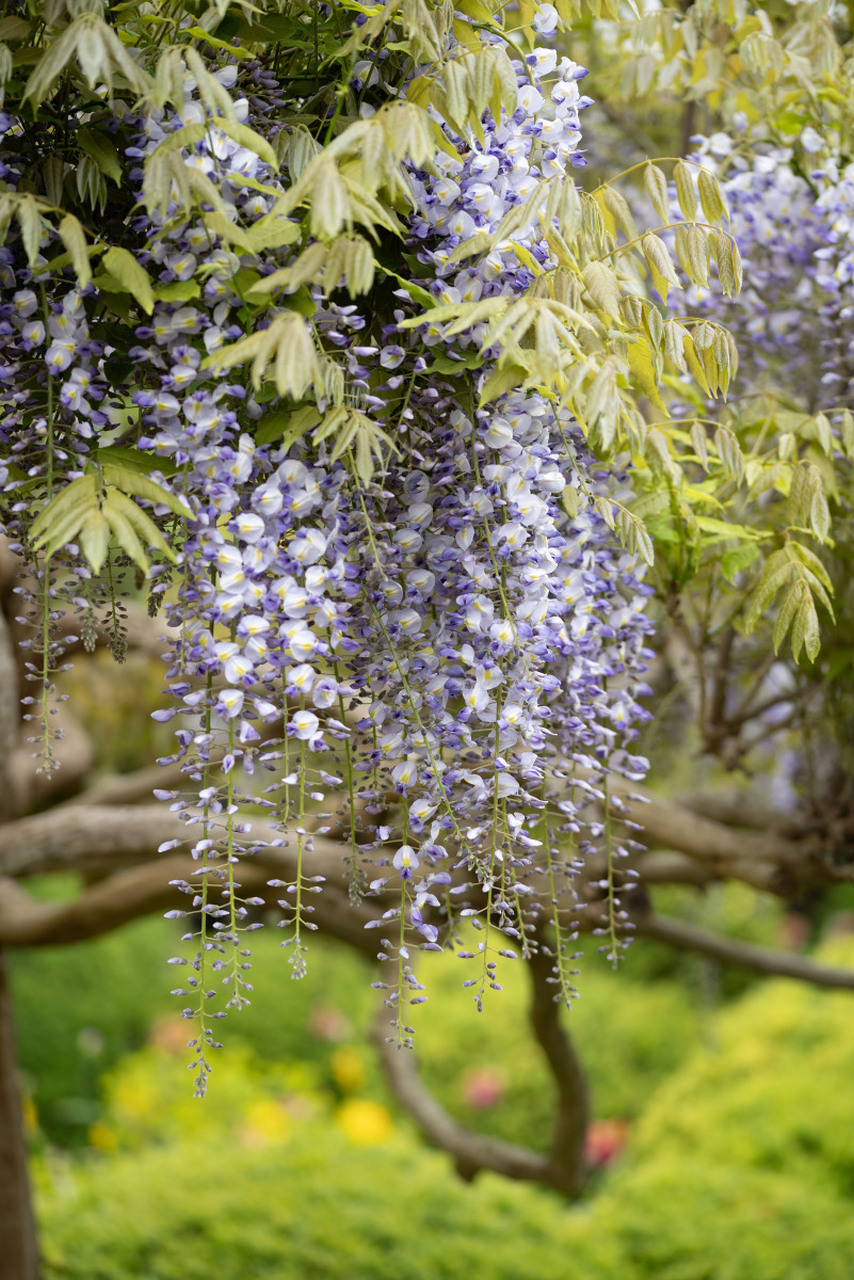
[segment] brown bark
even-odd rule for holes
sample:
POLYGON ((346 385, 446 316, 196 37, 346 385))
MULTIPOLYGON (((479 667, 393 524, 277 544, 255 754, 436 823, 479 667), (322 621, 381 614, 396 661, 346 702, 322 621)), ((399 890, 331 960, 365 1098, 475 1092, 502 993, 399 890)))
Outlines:
POLYGON ((548 1065, 555 1085, 557 1096, 555 1129, 549 1163, 550 1181, 558 1189, 571 1196, 579 1195, 586 1179, 584 1148, 591 1110, 590 1092, 584 1070, 570 1038, 561 1021, 561 1001, 555 998, 555 987, 551 981, 553 974, 553 957, 543 948, 541 939, 540 948, 528 957, 527 966, 531 984, 531 1000, 529 1015, 533 1032, 548 1065))
POLYGON ((458 1173, 465 1181, 472 1181, 480 1171, 487 1170, 515 1180, 551 1184, 549 1157, 523 1147, 473 1131, 452 1117, 423 1083, 418 1074, 413 1052, 386 1040, 388 1028, 387 1016, 379 1020, 374 1039, 387 1081, 397 1100, 414 1120, 424 1135, 454 1158, 458 1173))
POLYGON ((39 1280, 38 1250, 27 1166, 27 1155, 23 1124, 22 1103, 18 1085, 11 996, 4 955, 0 949, 0 1280, 39 1280))
POLYGON ((638 935, 653 938, 677 949, 706 955, 723 963, 768 976, 785 977, 827 988, 841 990, 854 990, 854 970, 841 969, 821 964, 796 953, 762 946, 711 932, 675 919, 655 914, 639 918, 637 925, 638 935))
POLYGON ((396 1098, 428 1138, 454 1158, 458 1175, 470 1182, 482 1171, 490 1171, 514 1180, 537 1182, 572 1198, 580 1194, 586 1180, 584 1149, 590 1114, 590 1094, 582 1066, 560 1018, 560 1008, 551 979, 553 972, 553 957, 539 941, 540 949, 526 960, 531 983, 530 1022, 556 1089, 555 1126, 551 1150, 545 1154, 476 1132, 454 1119, 442 1106, 419 1077, 414 1053, 387 1039, 387 1017, 380 1015, 373 1036, 388 1083, 396 1098))

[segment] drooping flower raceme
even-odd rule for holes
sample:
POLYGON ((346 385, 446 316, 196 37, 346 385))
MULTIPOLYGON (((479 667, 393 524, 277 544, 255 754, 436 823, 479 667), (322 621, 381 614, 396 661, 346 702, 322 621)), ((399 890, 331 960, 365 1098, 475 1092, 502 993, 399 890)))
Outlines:
MULTIPOLYGON (((397 963, 388 998, 393 1006, 422 999, 410 962, 411 940, 436 948, 460 916, 479 928, 475 996, 496 985, 496 957, 536 945, 539 924, 586 853, 605 848, 612 951, 616 944, 615 843, 586 813, 591 799, 602 801, 610 771, 639 778, 646 764, 629 753, 640 720, 649 623, 638 565, 617 544, 590 499, 619 493, 624 480, 597 468, 571 415, 543 391, 509 391, 482 408, 478 397, 493 367, 475 353, 476 331, 448 340, 429 327, 400 328, 416 309, 406 288, 384 309, 344 300, 331 283, 312 292, 312 324, 327 356, 328 385, 313 388, 319 411, 337 403, 341 416, 384 445, 381 469, 369 483, 355 456, 360 444, 311 439, 311 404, 306 430, 282 431, 304 411, 216 366, 216 355, 256 325, 293 315, 282 305, 251 319, 245 288, 296 259, 298 229, 264 252, 249 252, 240 236, 214 234, 204 216, 168 205, 137 216, 131 229, 156 290, 153 312, 135 332, 133 402, 143 423, 138 445, 153 461, 155 480, 181 501, 177 566, 158 569, 154 588, 180 632, 170 660, 171 704, 160 715, 177 723, 175 756, 192 787, 160 793, 187 821, 200 878, 184 885, 202 919, 200 944, 184 990, 195 994, 199 1089, 208 1069, 210 969, 226 971, 233 1006, 245 1000, 245 953, 239 944, 253 904, 240 896, 239 861, 264 841, 290 847, 295 873, 280 885, 295 977, 304 970, 304 930, 312 927, 312 841, 324 792, 344 786, 346 817, 337 825, 350 849, 353 891, 383 895, 380 953, 397 963), (240 806, 248 798, 266 814, 254 827, 240 806)), ((517 61, 517 107, 497 120, 484 112, 482 137, 463 136, 441 121, 448 145, 429 172, 410 164, 406 251, 419 262, 419 284, 441 303, 525 294, 539 268, 554 266, 542 227, 534 217, 491 251, 462 260, 454 251, 526 201, 538 182, 583 163, 579 125, 581 68, 544 47, 517 61)), ((128 154, 141 185, 143 162, 186 124, 205 124, 204 136, 177 151, 203 177, 223 219, 248 228, 269 213, 289 185, 238 135, 211 119, 190 80, 184 105, 140 116, 128 154)), ((109 410, 102 349, 87 339, 87 294, 69 288, 43 322, 22 280, 3 351, 40 351, 81 449, 109 410)), ((270 73, 254 65, 241 72, 247 96, 234 101, 237 121, 274 132, 279 91, 270 73)), ((365 71, 374 100, 383 93, 383 60, 365 71)), ((238 72, 229 65, 214 72, 224 87, 234 88, 238 72)), ((540 27, 548 35, 551 6, 541 6, 540 27)), ((558 956, 559 977, 566 994, 572 985, 558 956)), ((398 1011, 398 1038, 410 1035, 398 1011)))
MULTIPOLYGON (((744 292, 737 307, 715 293, 691 302, 731 328, 749 368, 761 384, 771 374, 774 383, 811 412, 841 408, 851 401, 854 373, 847 334, 854 269, 852 254, 852 217, 854 213, 854 173, 833 160, 807 177, 795 167, 792 149, 761 146, 744 155, 724 133, 696 139, 696 159, 719 173, 732 216, 731 228, 747 266, 744 292)), ((810 149, 816 150, 823 142, 811 129, 810 149)))

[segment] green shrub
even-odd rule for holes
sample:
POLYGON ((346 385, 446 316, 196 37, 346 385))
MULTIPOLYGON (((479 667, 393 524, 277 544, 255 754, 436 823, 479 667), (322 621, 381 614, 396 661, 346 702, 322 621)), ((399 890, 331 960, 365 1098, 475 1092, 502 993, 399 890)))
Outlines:
MULTIPOLYGON (((122 1057, 140 1048, 154 1031, 155 1039, 165 1034, 185 1045, 191 1034, 190 1024, 176 1024, 179 1001, 168 994, 177 974, 165 962, 179 947, 174 924, 152 917, 98 939, 68 947, 31 949, 13 953, 11 965, 19 1061, 41 1132, 52 1142, 71 1148, 85 1144, 89 1127, 99 1118, 102 1081, 122 1057)), ((224 1029, 225 1048, 216 1065, 246 1044, 266 1060, 303 1061, 316 1078, 334 1087, 332 1056, 337 1042, 362 1037, 376 1002, 369 965, 341 947, 322 943, 313 948, 308 978, 298 984, 291 981, 280 950, 277 930, 255 934, 254 1004, 229 1019, 224 1029)), ((372 1056, 366 1045, 360 1051, 365 1070, 372 1056)))
POLYGON ((99 1113, 98 1095, 101 1076, 124 1055, 144 1044, 153 1019, 170 1004, 167 983, 171 976, 164 963, 175 944, 174 929, 164 921, 154 919, 137 922, 116 933, 88 943, 59 948, 42 948, 13 953, 10 964, 19 1058, 26 1090, 32 1100, 41 1131, 54 1142, 73 1147, 86 1142, 88 1129, 99 1113))
MULTIPOLYGON (((850 992, 829 991, 781 980, 765 983, 716 1017, 713 1040, 698 1052, 656 1093, 633 1133, 626 1162, 612 1175, 593 1208, 592 1229, 616 1235, 642 1276, 665 1280, 848 1280, 854 1273, 854 1143, 854 1001, 850 992)), ((824 946, 820 959, 854 968, 854 942, 848 938, 824 946)))
MULTIPOLYGON (((854 1195, 854 1090, 854 998, 850 992, 822 990, 787 980, 770 981, 718 1016, 713 1042, 699 1052, 658 1092, 637 1129, 634 1144, 636 1160, 700 1149, 717 1164, 796 1172, 812 1183, 821 1182, 840 1195, 854 1195)), ((854 967, 854 941, 847 939, 830 943, 819 952, 821 958, 849 968, 854 967)))
POLYGON ((783 1171, 761 1170, 740 1165, 735 1158, 725 1165, 701 1147, 694 1151, 636 1154, 631 1165, 615 1174, 593 1206, 587 1226, 592 1235, 617 1241, 629 1269, 613 1273, 621 1280, 768 1280, 849 1280, 854 1272, 854 1226, 850 1200, 788 1168, 783 1171))
MULTIPOLYGON (((446 1156, 429 1154, 377 1104, 363 1096, 344 1101, 311 1086, 310 1071, 263 1061, 236 1046, 220 1056, 209 1102, 190 1100, 184 1058, 166 1044, 154 1045, 122 1063, 112 1076, 102 1134, 104 1149, 136 1146, 134 1151, 67 1165, 43 1192, 42 1205, 50 1280, 163 1280, 252 1277, 262 1280, 466 1280, 479 1273, 497 1280, 739 1280, 849 1280, 854 1271, 854 1159, 850 1137, 854 1129, 854 1026, 850 996, 780 981, 766 984, 717 1015, 710 1038, 651 1097, 632 1134, 626 1156, 593 1187, 586 1204, 569 1209, 547 1192, 483 1177, 472 1188, 457 1181, 446 1156)), ((823 959, 854 965, 851 940, 824 948, 823 959)), ((492 1014, 524 995, 510 980, 506 1003, 497 998, 477 1024, 488 1029, 492 1014)), ((448 1039, 446 1052, 465 1061, 465 1047, 448 1039)), ((432 1033, 426 1022, 419 1032, 426 1043, 432 1033)))
MULTIPOLYGON (((472 964, 438 955, 420 968, 430 999, 415 1015, 415 1043, 425 1079, 458 1119, 507 1140, 545 1148, 550 1141, 553 1112, 553 1085, 528 1026, 528 979, 523 964, 507 961, 500 966, 501 993, 489 993, 482 1015, 476 1012, 470 992, 461 988, 472 964), (477 1073, 492 1071, 504 1095, 490 1108, 475 1106, 466 1098, 474 1093, 477 1073)), ((600 956, 587 956, 579 981, 581 996, 563 1017, 590 1080, 596 1116, 632 1119, 640 1112, 652 1091, 701 1040, 704 1014, 685 987, 673 982, 637 983, 621 970, 614 973, 600 956)))
POLYGON ((469 1187, 455 1180, 442 1156, 428 1154, 399 1132, 377 1147, 356 1146, 334 1129, 310 1123, 296 1127, 289 1141, 258 1152, 217 1144, 185 1145, 92 1163, 69 1178, 58 1178, 44 1198, 42 1213, 48 1280, 245 1280, 465 1280, 480 1274, 492 1280, 603 1280, 625 1274, 614 1242, 588 1237, 577 1218, 553 1196, 488 1177, 469 1187))

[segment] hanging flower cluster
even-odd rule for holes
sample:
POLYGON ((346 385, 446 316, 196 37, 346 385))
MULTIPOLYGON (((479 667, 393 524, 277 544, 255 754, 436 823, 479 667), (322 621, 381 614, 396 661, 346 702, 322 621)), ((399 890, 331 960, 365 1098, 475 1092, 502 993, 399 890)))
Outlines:
MULTIPOLYGON (((49 498, 66 481, 80 476, 88 461, 97 432, 110 424, 111 405, 103 372, 105 345, 90 332, 90 308, 96 300, 96 289, 72 284, 57 292, 51 284, 47 258, 38 251, 29 264, 13 246, 0 246, 0 284, 4 295, 0 308, 0 445, 5 459, 0 463, 1 526, 13 552, 26 556, 33 527, 31 511, 33 493, 49 498)), ((81 632, 86 647, 94 647, 95 611, 101 595, 75 541, 54 556, 50 570, 45 562, 33 566, 33 583, 17 587, 23 621, 32 627, 32 639, 24 642, 34 654, 24 667, 38 692, 23 699, 26 720, 34 724, 35 754, 46 773, 57 767, 51 741, 60 734, 50 728, 51 703, 57 697, 52 677, 60 668, 67 639, 58 628, 69 600, 81 614, 81 632)), ((0 180, 8 191, 15 192, 25 167, 18 124, 8 113, 0 110, 0 180)), ((111 645, 118 661, 125 656, 121 606, 115 610, 111 645)))
MULTIPOLYGON (((727 134, 698 139, 696 158, 705 165, 724 173, 722 185, 732 213, 732 231, 749 266, 742 303, 737 307, 714 294, 696 302, 732 329, 744 358, 762 381, 762 370, 771 370, 775 381, 813 412, 845 406, 854 390, 854 372, 847 334, 851 303, 847 297, 854 274, 851 231, 854 214, 854 172, 832 160, 806 177, 794 167, 792 149, 764 147, 749 155, 742 154, 727 134)), ((804 148, 809 154, 822 150, 823 140, 811 129, 805 131, 804 148)))
MULTIPOLYGON (((172 500, 154 511, 176 523, 178 565, 155 567, 155 588, 179 632, 168 673, 172 702, 158 717, 178 720, 176 754, 193 789, 158 793, 188 822, 199 881, 182 885, 201 914, 201 938, 184 992, 196 994, 198 1088, 203 1090, 211 1034, 208 973, 225 969, 233 1007, 245 1002, 247 962, 240 940, 252 902, 240 896, 239 860, 258 846, 240 803, 262 804, 281 844, 295 845, 295 875, 280 886, 294 977, 304 972, 304 929, 312 929, 312 823, 329 787, 346 787, 353 890, 385 896, 380 954, 397 965, 387 1000, 394 1008, 423 998, 408 959, 412 937, 432 949, 459 916, 481 930, 475 997, 496 986, 496 956, 530 948, 538 919, 553 914, 566 877, 590 851, 605 849, 608 948, 615 956, 625 916, 616 897, 618 845, 610 825, 585 816, 591 799, 606 803, 608 773, 640 778, 647 763, 629 753, 637 731, 650 625, 638 565, 617 544, 591 500, 621 495, 624 478, 597 468, 571 415, 543 391, 508 391, 484 409, 478 397, 493 368, 474 351, 472 333, 455 338, 399 326, 413 313, 410 289, 394 289, 385 310, 346 300, 333 279, 311 293, 311 323, 327 357, 310 404, 297 407, 234 376, 218 357, 247 333, 246 278, 262 279, 296 262, 298 229, 258 252, 224 229, 256 226, 289 187, 239 130, 246 122, 270 136, 276 129, 277 86, 269 73, 256 66, 213 70, 220 87, 236 91, 233 122, 213 120, 189 78, 185 104, 140 116, 129 154, 141 189, 145 162, 170 137, 223 223, 220 236, 201 210, 191 215, 175 205, 137 215, 132 225, 156 298, 131 350, 143 433, 137 444, 155 463, 154 479, 172 500), (308 434, 329 413, 340 430, 308 434), (373 450, 382 464, 368 480, 363 461, 373 450), (205 126, 180 146, 190 125, 205 126)), ((544 47, 515 62, 518 102, 512 114, 483 114, 483 134, 464 136, 442 121, 447 143, 428 172, 409 164, 406 248, 420 263, 420 287, 441 302, 523 294, 535 279, 529 265, 554 266, 541 226, 534 216, 507 241, 465 266, 453 252, 527 199, 537 183, 583 162, 579 121, 581 68, 544 47)), ((87 293, 70 288, 42 323, 23 280, 3 336, 38 354, 84 455, 92 424, 109 421, 102 348, 87 339, 87 293)), ((382 58, 363 72, 374 102, 384 93, 382 58)), ((255 328, 297 320, 288 306, 271 306, 255 328)), ((560 955, 556 967, 565 996, 572 988, 560 955)), ((401 1044, 411 1035, 398 1008, 395 1023, 401 1044)), ((547 35, 554 20, 546 4, 537 22, 547 35)))

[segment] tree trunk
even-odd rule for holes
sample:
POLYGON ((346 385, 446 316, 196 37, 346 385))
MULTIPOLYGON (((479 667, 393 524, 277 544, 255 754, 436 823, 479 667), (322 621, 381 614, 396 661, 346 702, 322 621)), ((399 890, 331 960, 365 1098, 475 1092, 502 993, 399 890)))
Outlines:
POLYGON ((35 1222, 30 1191, 21 1099, 18 1084, 11 995, 4 953, 0 949, 0 1280, 39 1280, 39 1262, 35 1222))

